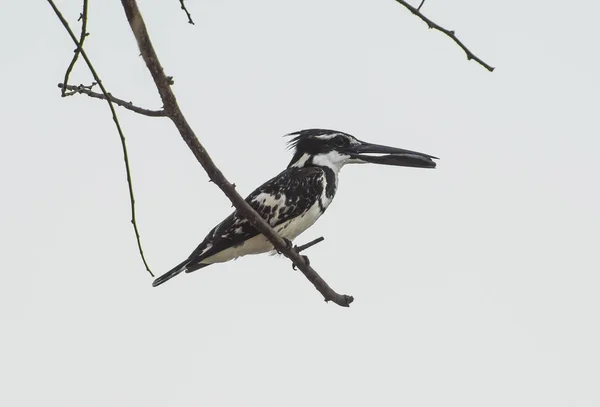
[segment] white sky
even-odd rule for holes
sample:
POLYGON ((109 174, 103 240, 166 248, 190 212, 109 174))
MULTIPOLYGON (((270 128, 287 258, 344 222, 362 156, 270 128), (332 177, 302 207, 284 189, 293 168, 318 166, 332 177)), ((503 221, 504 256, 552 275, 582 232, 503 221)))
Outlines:
MULTIPOLYGON (((119 140, 105 103, 82 96, 60 99, 57 86, 75 48, 46 2, 15 2, 0 15, 3 91, 0 127, 0 233, 2 281, 0 288, 0 404, 4 406, 322 406, 600 406, 600 296, 600 218, 598 92, 600 84, 596 2, 580 2, 576 8, 560 1, 488 2, 474 0, 426 1, 423 12, 452 30, 480 57, 498 68, 492 75, 472 61, 447 37, 432 31, 393 0, 187 1, 197 25, 189 26, 176 0, 157 2, 139 2, 156 48, 188 119, 224 173, 244 195, 283 169, 291 157, 280 135, 307 127, 337 128, 365 140, 420 151, 442 157, 435 171, 370 165, 344 168, 338 194, 328 212, 298 243, 323 235, 327 240, 308 251, 313 265, 334 288, 357 298, 349 310, 325 303, 311 285, 284 259, 265 255, 249 257, 180 277, 154 290, 140 260, 129 220, 129 203, 119 140)), ((128 140, 143 243, 151 266, 158 275, 182 260, 231 209, 226 197, 212 184, 167 119, 148 118, 118 110, 128 140)), ((118 2, 91 1, 87 50, 111 93, 151 109, 161 106, 118 2)), ((79 0, 57 2, 78 32, 79 0)), ((72 76, 73 83, 92 82, 82 62, 72 76)))

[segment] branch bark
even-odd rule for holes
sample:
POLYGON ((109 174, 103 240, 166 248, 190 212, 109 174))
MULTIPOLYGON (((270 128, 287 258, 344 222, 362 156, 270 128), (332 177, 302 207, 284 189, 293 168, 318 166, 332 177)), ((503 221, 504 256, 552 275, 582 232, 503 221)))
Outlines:
POLYGON ((291 260, 322 295, 326 301, 332 301, 338 305, 348 307, 353 300, 353 296, 339 294, 332 289, 297 251, 294 247, 290 247, 268 224, 237 192, 234 187, 225 177, 212 160, 206 150, 201 144, 179 107, 175 96, 171 88, 172 78, 166 76, 151 42, 147 29, 138 7, 136 0, 121 0, 128 21, 138 45, 141 54, 154 81, 164 106, 165 113, 173 122, 185 142, 207 173, 209 177, 225 194, 240 213, 249 220, 251 224, 271 242, 276 249, 291 260))
POLYGON ((489 71, 493 72, 495 68, 486 63, 469 50, 456 36, 454 30, 449 30, 437 24, 422 14, 420 10, 424 2, 424 0, 421 3, 418 7, 414 7, 407 2, 403 0, 394 0, 406 8, 410 11, 410 12, 418 17, 426 23, 430 29, 434 29, 439 31, 443 33, 452 39, 466 54, 468 60, 474 60, 489 71))

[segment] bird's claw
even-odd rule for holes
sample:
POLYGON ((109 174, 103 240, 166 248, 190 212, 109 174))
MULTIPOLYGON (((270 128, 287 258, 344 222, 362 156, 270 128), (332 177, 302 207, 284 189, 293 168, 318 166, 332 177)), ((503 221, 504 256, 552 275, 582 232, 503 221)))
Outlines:
POLYGON ((310 261, 308 257, 309 256, 303 255, 302 256, 307 266, 310 266, 310 261))
MULTIPOLYGON (((293 246, 293 245, 292 241, 286 238, 282 238, 284 241, 287 249, 291 249, 293 246)), ((280 250, 276 249, 275 249, 277 253, 281 255, 283 253, 280 250)))
MULTIPOLYGON (((300 256, 302 257, 308 267, 310 265, 310 261, 308 257, 309 256, 304 255, 300 256)), ((297 269, 296 264, 293 263, 292 266, 293 270, 295 270, 297 269)))

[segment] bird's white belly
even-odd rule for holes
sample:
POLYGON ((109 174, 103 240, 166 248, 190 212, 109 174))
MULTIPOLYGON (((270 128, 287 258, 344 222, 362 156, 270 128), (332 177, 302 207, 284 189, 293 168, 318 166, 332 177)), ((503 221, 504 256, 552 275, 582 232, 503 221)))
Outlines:
MULTIPOLYGON (((246 255, 264 253, 273 250, 273 246, 264 235, 260 234, 247 240, 240 245, 226 249, 201 261, 204 264, 209 264, 229 261, 238 257, 246 255)), ((323 213, 320 208, 317 202, 310 209, 299 216, 276 226, 274 229, 279 235, 292 241, 303 232, 315 223, 316 221, 323 213)))

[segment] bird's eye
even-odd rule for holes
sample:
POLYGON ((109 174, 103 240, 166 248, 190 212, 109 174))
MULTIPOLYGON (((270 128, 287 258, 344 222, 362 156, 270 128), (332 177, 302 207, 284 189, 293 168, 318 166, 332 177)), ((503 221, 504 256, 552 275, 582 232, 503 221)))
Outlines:
POLYGON ((342 136, 336 136, 335 138, 334 136, 333 142, 336 147, 343 147, 347 145, 348 143, 346 139, 342 136))

